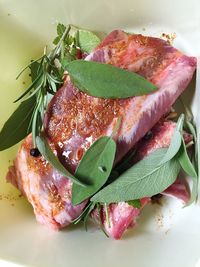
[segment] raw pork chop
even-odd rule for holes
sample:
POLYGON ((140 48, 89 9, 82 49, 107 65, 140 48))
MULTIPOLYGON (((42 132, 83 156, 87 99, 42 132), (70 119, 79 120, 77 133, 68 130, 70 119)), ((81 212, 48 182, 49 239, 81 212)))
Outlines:
MULTIPOLYGON (((101 208, 100 213, 101 219, 99 216, 97 209, 92 212, 92 218, 99 224, 101 220, 107 234, 111 237, 115 239, 120 239, 127 228, 135 226, 137 218, 145 205, 150 202, 150 198, 144 198, 140 200, 141 202, 141 208, 139 209, 132 206, 127 203, 123 202, 108 205, 108 212, 109 220, 106 219, 106 214, 104 205, 101 208)), ((137 145, 137 152, 133 159, 134 160, 130 160, 130 167, 138 161, 141 160, 151 153, 160 148, 165 148, 169 146, 176 125, 177 124, 171 121, 161 121, 155 125, 151 131, 150 139, 143 138, 137 145)), ((161 194, 167 195, 174 196, 181 199, 185 202, 187 202, 189 198, 188 186, 185 179, 179 177, 174 184, 173 184, 161 194)), ((185 142, 188 143, 191 139, 191 135, 185 133, 184 136, 185 142)))
POLYGON ((118 144, 116 163, 120 160, 133 146, 139 140, 148 132, 171 107, 179 95, 184 91, 192 77, 196 67, 196 58, 192 57, 187 57, 163 40, 156 38, 139 35, 132 35, 119 31, 114 31, 108 35, 97 49, 85 59, 102 62, 109 64, 135 72, 143 76, 158 86, 159 90, 156 92, 148 95, 117 100, 94 98, 83 93, 73 86, 68 78, 65 85, 60 89, 52 100, 45 118, 45 127, 46 133, 50 141, 54 144, 60 159, 65 166, 74 171, 83 154, 97 138, 103 135, 110 135, 116 124, 117 118, 122 117, 122 124, 116 140, 118 144))
MULTIPOLYGON (((100 99, 89 96, 81 92, 67 79, 64 84, 55 95, 49 105, 45 118, 45 133, 55 152, 60 160, 70 171, 74 172, 84 153, 97 138, 104 135, 110 135, 119 117, 122 117, 122 123, 118 133, 115 138, 117 142, 117 152, 116 163, 132 148, 137 141, 143 137, 146 133, 170 108, 180 94, 184 91, 192 77, 196 67, 196 59, 193 57, 187 57, 177 50, 161 39, 139 35, 132 35, 119 31, 114 31, 108 35, 98 48, 93 53, 86 57, 86 60, 92 60, 111 64, 138 73, 157 85, 160 89, 153 94, 121 100, 100 99)), ((15 171, 13 168, 8 175, 8 179, 12 180, 27 197, 33 207, 38 221, 56 228, 64 227, 80 214, 86 202, 74 207, 71 204, 71 182, 62 176, 55 170, 40 156, 36 158, 31 156, 29 151, 32 146, 31 135, 24 142, 16 157, 15 164, 15 171), (13 172, 17 178, 13 179, 13 172)))

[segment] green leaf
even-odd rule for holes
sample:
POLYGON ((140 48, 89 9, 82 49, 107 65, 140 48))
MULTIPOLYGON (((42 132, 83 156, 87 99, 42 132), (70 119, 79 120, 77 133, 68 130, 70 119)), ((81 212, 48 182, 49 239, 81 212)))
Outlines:
POLYGON ((85 30, 79 30, 78 37, 78 41, 81 51, 84 52, 88 53, 88 54, 92 52, 100 42, 101 41, 93 32, 85 30))
POLYGON ((31 98, 26 101, 22 102, 19 106, 5 123, 0 133, 0 151, 4 150, 16 144, 27 136, 30 132, 30 131, 31 130, 27 131, 32 115, 35 105, 35 97, 31 98))
POLYGON ((53 44, 56 45, 58 44, 64 33, 66 29, 66 26, 60 23, 57 25, 57 34, 58 36, 53 40, 53 44))
POLYGON ((182 131, 184 120, 184 115, 182 114, 179 118, 177 122, 176 128, 172 137, 169 148, 168 149, 166 154, 160 164, 163 164, 172 159, 178 152, 181 146, 182 142, 182 136, 180 132, 181 131, 182 131))
POLYGON ((75 183, 83 187, 84 189, 85 183, 81 181, 71 174, 60 162, 51 149, 45 137, 43 136, 37 136, 36 139, 36 144, 38 149, 43 156, 49 163, 50 164, 65 177, 70 179, 75 183))
POLYGON ((198 191, 198 179, 197 174, 193 165, 188 155, 184 140, 182 137, 182 144, 179 152, 178 159, 180 164, 182 168, 185 172, 187 174, 191 177, 193 178, 193 182, 191 194, 190 199, 186 206, 190 205, 191 204, 197 199, 198 191))
POLYGON ((66 26, 64 24, 58 23, 57 28, 57 33, 61 38, 64 33, 66 29, 66 26))
POLYGON ((111 137, 104 136, 100 138, 95 142, 92 145, 86 152, 77 168, 75 175, 79 178, 79 180, 89 185, 84 188, 81 187, 76 184, 73 184, 72 191, 72 205, 76 205, 80 203, 95 193, 104 185, 108 178, 112 169, 114 159, 116 150, 116 144, 111 137))
POLYGON ((32 67, 32 65, 36 63, 37 64, 39 64, 38 61, 42 60, 44 56, 41 56, 41 57, 35 60, 33 60, 20 71, 16 78, 16 80, 20 77, 25 70, 32 67))
POLYGON ((189 176, 193 177, 197 177, 197 174, 193 165, 191 162, 189 157, 187 151, 184 140, 183 139, 182 137, 182 143, 179 153, 178 159, 180 163, 180 164, 183 169, 189 176))
POLYGON ((129 205, 134 207, 135 208, 141 209, 140 208, 142 207, 140 199, 135 199, 137 200, 131 200, 126 202, 129 204, 129 205))
POLYGON ((88 218, 94 208, 95 208, 96 204, 95 202, 90 202, 92 203, 89 208, 83 219, 84 226, 86 231, 87 231, 87 224, 88 218))
POLYGON ((198 172, 198 147, 197 132, 196 127, 193 122, 192 124, 190 121, 186 121, 186 125, 189 130, 189 131, 192 135, 194 139, 194 144, 195 148, 194 155, 194 159, 195 167, 197 170, 198 172))
POLYGON ((142 77, 135 73, 122 69, 113 66, 109 64, 105 64, 96 62, 81 60, 76 60, 65 64, 65 67, 75 85, 82 91, 92 96, 103 98, 109 98, 113 99, 118 98, 125 98, 135 96, 143 95, 151 93, 158 89, 157 87, 142 77))
POLYGON ((29 69, 30 67, 31 73, 31 78, 32 82, 37 78, 39 70, 40 70, 40 66, 41 64, 39 62, 35 61, 33 61, 30 66, 29 69))
POLYGON ((53 44, 56 45, 58 44, 60 40, 60 36, 59 36, 55 37, 55 39, 53 40, 53 44))
POLYGON ((166 153, 166 149, 159 149, 148 156, 123 173, 118 179, 104 188, 91 198, 91 201, 98 202, 111 203, 115 202, 128 201, 134 199, 139 199, 145 197, 150 197, 159 193, 163 191, 168 187, 175 181, 180 170, 180 165, 177 159, 175 157, 161 166, 159 163, 166 153))
POLYGON ((89 215, 89 214, 92 210, 96 204, 97 203, 91 202, 87 203, 87 204, 81 214, 75 219, 70 223, 77 224, 81 221, 84 221, 85 217, 89 215))

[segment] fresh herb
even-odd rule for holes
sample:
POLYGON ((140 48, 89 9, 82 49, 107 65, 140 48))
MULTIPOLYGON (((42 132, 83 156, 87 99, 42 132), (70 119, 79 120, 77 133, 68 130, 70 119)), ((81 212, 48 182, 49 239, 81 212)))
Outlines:
POLYGON ((168 149, 166 154, 160 164, 161 164, 165 163, 173 158, 178 152, 181 146, 182 140, 182 132, 184 121, 184 116, 185 115, 181 114, 177 122, 176 127, 171 140, 170 145, 168 149))
POLYGON ((84 188, 76 184, 73 184, 72 191, 72 204, 76 205, 80 203, 95 193, 104 185, 108 178, 112 169, 114 159, 116 150, 116 145, 113 139, 105 136, 100 138, 95 142, 92 145, 86 152, 83 157, 76 170, 75 175, 81 181, 88 185, 84 188))
POLYGON ((81 51, 82 51, 89 54, 90 53, 93 51, 100 42, 100 40, 93 32, 84 30, 78 30, 78 40, 81 51))
MULTIPOLYGON (((59 43, 63 35, 66 30, 66 26, 63 24, 59 23, 57 26, 57 37, 53 40, 53 44, 56 45, 59 43)), ((65 42, 64 38, 63 41, 65 42)))
POLYGON ((196 201, 198 196, 199 178, 199 150, 200 148, 198 134, 194 120, 194 117, 192 111, 185 103, 181 96, 179 99, 185 111, 185 118, 186 116, 185 124, 184 126, 189 133, 192 134, 194 143, 194 153, 191 153, 191 161, 187 152, 187 148, 183 139, 182 140, 182 147, 181 147, 179 160, 181 165, 183 169, 186 173, 187 174, 192 177, 192 182, 193 180, 190 199, 186 206, 187 206, 191 204, 195 201, 196 201))
POLYGON ((20 141, 28 135, 28 133, 32 132, 33 143, 36 147, 36 136, 38 136, 43 126, 43 119, 45 110, 51 95, 54 95, 57 90, 60 86, 62 82, 63 71, 60 71, 54 63, 54 60, 60 55, 62 48, 63 41, 65 40, 69 33, 70 28, 64 30, 64 32, 62 36, 59 41, 58 45, 47 55, 46 48, 43 56, 27 65, 20 73, 17 78, 27 69, 31 70, 32 83, 25 91, 22 95, 15 100, 15 102, 22 100, 22 102, 15 112, 11 116, 7 121, 4 126, 0 134, 0 150, 6 149, 12 146, 20 141))
POLYGON ((57 29, 57 36, 53 42, 56 45, 54 49, 48 53, 45 47, 44 54, 38 59, 33 61, 24 68, 17 77, 18 78, 26 69, 31 69, 32 82, 22 95, 18 97, 14 102, 21 101, 23 103, 7 121, 0 134, 0 149, 2 150, 10 147, 23 139, 28 133, 32 132, 33 146, 36 147, 36 138, 43 129, 43 121, 48 102, 60 87, 63 82, 63 75, 66 74, 65 69, 67 70, 71 78, 80 90, 97 97, 110 98, 124 98, 137 95, 147 94, 155 91, 157 87, 137 74, 106 64, 91 62, 80 60, 76 60, 80 51, 89 53, 95 46, 99 44, 99 38, 91 32, 74 28, 76 30, 71 35, 71 26, 66 27, 64 24, 58 24, 57 29), (30 107, 25 119, 20 115, 28 105, 30 107), (15 125, 23 125, 22 131, 15 131, 15 125), (5 134, 7 139, 4 140, 5 134))
POLYGON ((76 219, 72 221, 73 224, 77 224, 81 221, 84 221, 86 223, 87 220, 89 215, 90 215, 91 211, 95 208, 96 203, 92 202, 88 202, 86 206, 82 212, 76 219))
POLYGON ((105 230, 102 220, 101 215, 101 204, 100 203, 96 203, 97 210, 98 212, 99 220, 99 224, 100 228, 102 231, 106 236, 106 237, 110 238, 109 237, 106 231, 105 230))
POLYGON ((68 72, 73 82, 79 89, 87 94, 95 97, 112 99, 119 98, 124 98, 149 94, 153 92, 158 89, 156 86, 141 76, 135 73, 122 69, 116 67, 112 65, 90 61, 80 60, 76 60, 66 63, 64 67, 68 72))
POLYGON ((181 168, 182 167, 185 172, 193 178, 193 184, 191 198, 188 205, 196 200, 198 191, 198 178, 197 173, 188 155, 186 146, 182 134, 184 122, 184 115, 181 115, 178 120, 177 125, 172 138, 171 143, 168 149, 161 149, 156 151, 121 174, 116 180, 105 187, 92 197, 91 201, 104 203, 104 202, 108 203, 124 201, 128 201, 145 197, 150 197, 164 191, 169 186, 174 182, 181 168))
POLYGON ((105 187, 95 195, 91 199, 91 201, 107 203, 126 201, 143 198, 144 197, 150 197, 154 195, 164 191, 168 187, 175 181, 180 170, 180 165, 176 158, 174 158, 163 164, 160 164, 161 160, 165 155, 167 150, 165 149, 159 149, 148 156, 123 173, 117 180, 105 187))
POLYGON ((82 189, 83 188, 87 185, 84 182, 78 179, 67 170, 60 162, 56 156, 53 152, 46 139, 42 134, 39 138, 39 136, 36 137, 36 142, 38 149, 45 159, 59 172, 64 176, 67 178, 68 178, 74 182, 74 184, 80 185, 82 189))
POLYGON ((6 122, 3 127, 0 133, 0 151, 4 150, 14 145, 20 141, 24 138, 29 134, 31 130, 29 129, 28 129, 32 115, 35 105, 35 100, 36 99, 32 98, 24 102, 23 101, 11 116, 6 122))
POLYGON ((86 230, 87 232, 87 225, 88 219, 91 213, 94 209, 96 205, 96 203, 92 202, 90 202, 91 204, 87 211, 87 212, 84 217, 83 219, 83 223, 86 230))
POLYGON ((189 132, 190 133, 191 133, 194 139, 194 150, 193 159, 196 170, 198 170, 198 143, 197 132, 196 127, 193 121, 190 121, 186 120, 186 125, 187 129, 189 132))
POLYGON ((195 201, 197 200, 198 190, 198 177, 195 169, 188 155, 186 147, 184 140, 185 139, 182 139, 182 143, 181 148, 179 152, 179 156, 178 159, 180 164, 182 168, 185 172, 185 173, 191 177, 192 177, 193 182, 192 187, 190 199, 188 203, 187 202, 187 206, 191 204, 195 201))
POLYGON ((142 207, 140 199, 136 199, 134 200, 130 200, 126 202, 129 204, 129 205, 134 207, 135 208, 140 209, 142 207))
POLYGON ((103 207, 105 212, 106 222, 109 228, 111 227, 109 215, 109 209, 107 204, 105 203, 104 202, 104 207, 103 207))
POLYGON ((32 97, 35 97, 36 101, 35 107, 33 111, 32 117, 30 122, 32 130, 32 137, 34 146, 36 146, 36 136, 39 136, 40 132, 43 127, 43 119, 47 104, 48 104, 49 94, 54 95, 55 93, 62 83, 62 79, 63 71, 59 70, 57 66, 54 61, 61 55, 64 40, 66 40, 70 30, 69 26, 63 33, 62 37, 61 37, 57 46, 47 55, 46 48, 44 54, 38 61, 30 62, 29 66, 31 70, 32 78, 32 84, 28 88, 16 101, 23 99, 23 101, 26 101, 32 97), (23 98, 27 95, 26 99, 23 98))
POLYGON ((188 175, 192 177, 196 177, 197 179, 197 174, 193 165, 192 164, 187 152, 187 150, 184 139, 182 137, 182 142, 180 152, 179 150, 179 155, 178 159, 180 163, 180 164, 183 169, 188 175))

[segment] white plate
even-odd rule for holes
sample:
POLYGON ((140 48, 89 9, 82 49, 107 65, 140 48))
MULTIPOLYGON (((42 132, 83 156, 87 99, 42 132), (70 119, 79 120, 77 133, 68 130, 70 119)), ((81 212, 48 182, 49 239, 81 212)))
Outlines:
MULTIPOLYGON (((60 232, 55 232, 36 223, 31 207, 10 184, 6 184, 4 179, 9 162, 15 155, 16 147, 0 153, 0 266, 7 266, 12 263, 21 266, 54 267, 69 266, 73 267, 82 266, 102 266, 166 267, 195 267, 200 257, 200 208, 199 204, 183 209, 181 203, 176 200, 167 200, 164 207, 152 206, 146 207, 138 222, 138 226, 127 233, 121 241, 116 241, 106 238, 101 231, 91 227, 87 234, 81 226, 71 227, 60 232)), ((23 66, 32 58, 42 53, 44 45, 49 43, 55 34, 56 22, 70 23, 94 30, 107 32, 113 29, 118 28, 159 36, 163 33, 176 33, 177 35, 174 45, 190 55, 200 56, 200 2, 196 0, 170 0, 166 1, 152 0, 125 0, 121 1, 111 0, 92 0, 88 1, 62 0, 57 1, 49 0, 23 0, 19 1, 9 0, 0 0, 0 127, 16 107, 11 103, 24 87, 23 81, 27 82, 26 76, 16 82, 15 77, 19 69, 23 66)), ((191 104, 197 116, 198 114, 198 92, 194 93, 191 87, 184 96, 191 104)))

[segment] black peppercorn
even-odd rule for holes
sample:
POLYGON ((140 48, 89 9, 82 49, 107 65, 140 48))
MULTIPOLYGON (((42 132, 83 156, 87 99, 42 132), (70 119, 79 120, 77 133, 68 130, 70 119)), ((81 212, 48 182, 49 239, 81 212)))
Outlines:
POLYGON ((39 150, 37 148, 34 148, 30 149, 30 155, 34 157, 38 157, 40 154, 39 150))

